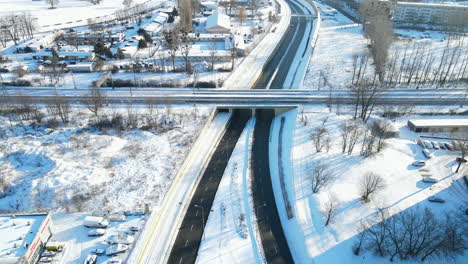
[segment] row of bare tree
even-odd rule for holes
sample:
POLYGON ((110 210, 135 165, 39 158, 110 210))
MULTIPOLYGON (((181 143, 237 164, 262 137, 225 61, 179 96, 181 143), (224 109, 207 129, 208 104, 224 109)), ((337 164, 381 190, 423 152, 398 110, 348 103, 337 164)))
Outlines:
MULTIPOLYGON (((389 121, 378 119, 374 120, 367 125, 359 119, 354 119, 344 123, 340 129, 341 147, 342 153, 352 154, 356 145, 360 140, 362 144, 361 147, 360 155, 366 158, 382 151, 385 145, 385 139, 391 136, 391 125, 389 121)), ((332 140, 328 130, 326 128, 324 124, 312 130, 311 139, 314 145, 316 152, 320 152, 324 149, 328 152, 330 149, 332 140)))
POLYGON ((0 17, 0 44, 4 47, 6 47, 8 41, 13 41, 16 46, 20 40, 33 38, 37 27, 35 22, 35 18, 28 13, 24 13, 18 14, 11 13, 11 14, 0 17))
POLYGON ((362 221, 358 229, 359 233, 358 240, 353 247, 353 253, 358 255, 364 250, 370 250, 376 253, 380 256, 386 256, 390 257, 390 261, 397 259, 405 260, 416 259, 423 261, 433 255, 440 255, 446 257, 452 257, 463 254, 466 248, 465 237, 466 222, 463 216, 451 213, 442 218, 437 218, 427 207, 423 210, 417 207, 399 213, 390 218, 387 209, 380 209, 376 219, 369 221, 362 221))

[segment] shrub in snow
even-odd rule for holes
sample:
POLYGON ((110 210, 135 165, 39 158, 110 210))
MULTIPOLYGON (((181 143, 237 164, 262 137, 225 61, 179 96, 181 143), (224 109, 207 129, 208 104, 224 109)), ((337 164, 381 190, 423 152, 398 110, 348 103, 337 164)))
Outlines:
POLYGON ((371 196, 385 188, 385 183, 383 177, 372 172, 368 172, 360 179, 359 186, 360 193, 361 197, 364 202, 368 202, 369 201, 371 196))

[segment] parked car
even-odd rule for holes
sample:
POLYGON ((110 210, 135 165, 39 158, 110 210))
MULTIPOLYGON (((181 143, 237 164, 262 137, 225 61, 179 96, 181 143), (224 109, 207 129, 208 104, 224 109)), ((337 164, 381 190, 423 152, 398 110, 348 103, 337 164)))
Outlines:
POLYGON ((446 148, 451 151, 453 151, 454 150, 454 146, 450 143, 444 143, 446 148))
POLYGON ((93 250, 90 252, 98 256, 102 255, 106 252, 105 251, 104 249, 97 248, 93 250))
POLYGON ((440 149, 446 149, 446 147, 444 143, 440 142, 438 144, 440 149))
POLYGON ((430 183, 437 183, 438 181, 437 179, 430 177, 424 177, 423 180, 423 182, 430 183))
POLYGON ((108 264, 122 264, 122 261, 119 259, 111 259, 106 262, 108 264))
POLYGON ((423 149, 423 151, 422 151, 424 155, 427 159, 429 159, 433 158, 433 154, 429 151, 427 149, 423 149))
POLYGON ((433 148, 433 146, 431 142, 427 141, 423 141, 424 144, 426 148, 431 149, 433 148))
POLYGON ((127 219, 127 217, 123 214, 110 214, 108 218, 110 222, 125 222, 127 219))
POLYGON ((126 252, 127 251, 129 247, 127 245, 119 244, 114 244, 116 245, 112 245, 107 248, 106 253, 107 256, 111 256, 126 252))
POLYGON ((43 257, 52 257, 56 255, 57 253, 58 252, 50 251, 47 250, 45 251, 40 255, 43 257))
POLYGON ((84 220, 84 226, 88 227, 99 228, 106 228, 109 224, 109 223, 106 219, 102 217, 92 216, 86 216, 84 220))
POLYGON ((439 197, 435 196, 430 196, 428 199, 428 201, 433 202, 440 203, 444 203, 445 201, 445 200, 439 197))
POLYGON ((140 228, 139 226, 132 226, 128 229, 130 229, 130 231, 137 232, 141 229, 140 228))
POLYGON ((89 231, 88 232, 88 236, 101 236, 105 234, 106 230, 104 229, 98 228, 100 229, 93 229, 89 231))
POLYGON ((83 263, 84 264, 95 264, 97 260, 97 255, 92 254, 88 254, 86 258, 83 263))
POLYGON ((50 257, 42 257, 39 261, 39 263, 50 263, 54 260, 50 257))
POLYGON ((46 245, 46 250, 51 251, 59 252, 63 251, 63 245, 57 242, 48 242, 46 245))
POLYGON ((413 166, 422 167, 426 165, 427 164, 423 161, 416 161, 412 163, 413 166))
POLYGON ((135 240, 136 239, 132 236, 127 234, 121 233, 117 235, 113 235, 106 238, 105 241, 106 242, 110 244, 132 244, 135 240))
POLYGON ((432 143, 434 149, 438 149, 436 150, 440 149, 439 146, 440 145, 436 142, 432 141, 431 143, 432 143))

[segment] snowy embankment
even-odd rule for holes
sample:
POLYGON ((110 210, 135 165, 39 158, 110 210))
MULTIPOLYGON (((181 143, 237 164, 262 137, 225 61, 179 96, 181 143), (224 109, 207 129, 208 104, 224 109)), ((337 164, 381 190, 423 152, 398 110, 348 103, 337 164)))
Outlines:
POLYGON ((111 129, 96 130, 91 124, 95 119, 83 107, 73 108, 70 123, 47 128, 51 122, 40 125, 30 124, 26 121, 12 122, 6 117, 0 116, 0 166, 7 188, 7 197, 0 199, 0 208, 5 211, 29 211, 48 210, 71 211, 90 211, 98 209, 107 209, 113 211, 130 210, 143 207, 147 203, 155 205, 160 203, 193 142, 206 117, 209 108, 199 108, 191 110, 186 107, 173 107, 162 109, 156 108, 114 107, 106 109, 102 112, 115 117, 119 112, 125 120, 133 120, 137 125, 144 120, 154 125, 152 128, 115 130, 111 129))
POLYGON ((204 232, 204 236, 198 254, 197 263, 263 263, 263 252, 260 239, 258 235, 253 208, 253 202, 251 194, 250 181, 250 171, 249 166, 250 162, 252 137, 255 120, 251 119, 247 124, 242 133, 231 156, 218 189, 204 232))
MULTIPOLYGON (((352 245, 357 241, 358 229, 361 221, 374 219, 379 208, 385 208, 391 216, 409 209, 428 207, 438 217, 443 217, 445 213, 451 213, 466 207, 466 191, 461 178, 464 173, 454 173, 457 164, 454 160, 459 153, 446 150, 432 150, 434 158, 426 160, 415 141, 417 134, 409 130, 406 124, 408 117, 398 118, 394 123, 399 129, 401 136, 386 140, 386 147, 382 152, 365 159, 358 154, 362 143, 357 144, 352 155, 343 154, 341 150, 341 135, 340 128, 351 116, 328 113, 326 107, 306 107, 296 118, 292 113, 286 113, 285 129, 294 130, 291 137, 284 135, 281 141, 273 136, 271 146, 276 149, 275 142, 281 142, 286 146, 291 146, 293 152, 289 155, 286 150, 281 162, 276 162, 273 154, 270 163, 272 171, 276 171, 272 164, 284 165, 284 174, 288 198, 291 202, 294 217, 288 220, 281 189, 280 175, 272 175, 275 188, 275 195, 282 223, 293 257, 297 263, 363 263, 382 263, 389 258, 380 258, 367 251, 359 256, 355 256, 352 251, 352 245), (368 203, 364 203, 360 200, 359 183, 362 176, 370 171, 382 176, 387 186, 368 203), (313 166, 319 162, 326 163, 336 176, 335 180, 315 194, 312 192, 311 177, 313 166), (310 136, 316 127, 326 127, 331 143, 329 151, 315 152, 315 148, 310 136), (322 213, 329 198, 339 202, 339 210, 333 222, 326 226, 322 213), (439 180, 438 184, 429 184, 422 181, 421 173, 426 173, 439 180), (427 201, 428 196, 436 195, 446 200, 446 204, 435 204, 427 201), (427 164, 422 172, 410 164, 416 160, 425 160, 427 164)), ((281 116, 276 119, 272 129, 273 135, 278 135, 281 116)), ((435 257, 428 263, 440 263, 441 259, 435 257)), ((463 263, 463 257, 458 257, 453 263, 463 263)), ((402 262, 396 259, 396 263, 414 263, 412 262, 402 262)), ((416 118, 433 118, 435 117, 420 117, 416 118)))
POLYGON ((272 29, 254 49, 249 54, 237 67, 235 71, 229 76, 223 84, 223 89, 250 89, 260 75, 263 67, 276 48, 287 29, 291 18, 291 11, 287 3, 283 0, 277 0, 277 1, 281 8, 281 13, 277 15, 281 17, 278 24, 273 26, 272 29))

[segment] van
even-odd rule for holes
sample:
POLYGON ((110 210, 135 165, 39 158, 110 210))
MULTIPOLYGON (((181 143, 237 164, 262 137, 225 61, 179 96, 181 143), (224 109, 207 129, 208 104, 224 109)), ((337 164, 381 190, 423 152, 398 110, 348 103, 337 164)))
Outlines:
POLYGON ((84 220, 84 226, 92 228, 106 228, 109 224, 109 223, 106 219, 102 217, 92 216, 86 216, 84 220))

